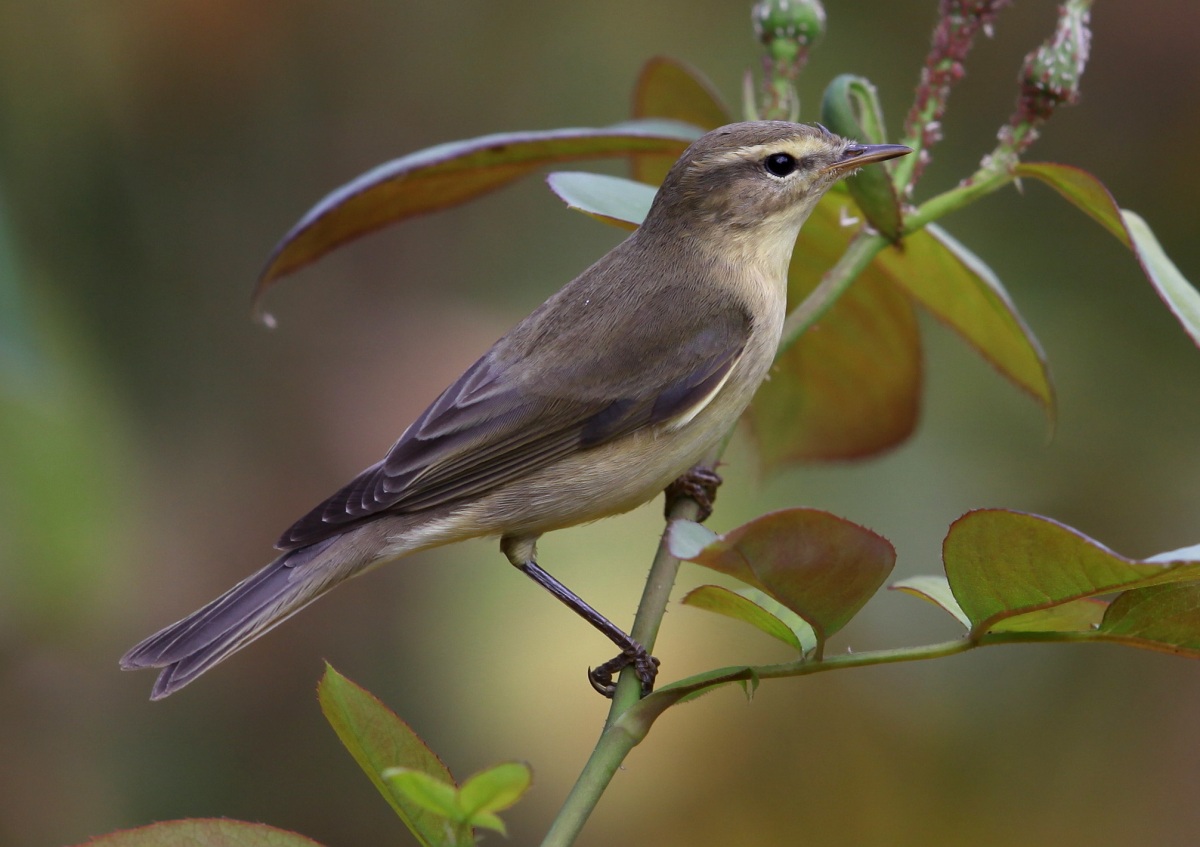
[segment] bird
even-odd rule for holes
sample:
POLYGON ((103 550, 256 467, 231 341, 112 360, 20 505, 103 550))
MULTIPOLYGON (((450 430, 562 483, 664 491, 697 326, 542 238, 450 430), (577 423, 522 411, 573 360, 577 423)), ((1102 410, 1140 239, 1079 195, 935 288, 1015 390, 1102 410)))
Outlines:
POLYGON ((122 669, 161 668, 150 699, 168 696, 295 614, 343 581, 420 550, 474 537, 498 537, 507 560, 587 620, 621 649, 615 658, 588 672, 593 687, 611 697, 614 674, 631 666, 645 695, 652 690, 659 663, 646 649, 539 566, 536 545, 543 533, 623 513, 649 501, 692 468, 732 429, 773 364, 785 319, 788 264, 801 226, 829 187, 858 168, 912 152, 904 145, 856 143, 819 126, 779 121, 752 121, 726 125, 697 138, 670 169, 640 227, 501 337, 415 420, 382 458, 295 522, 279 539, 277 558, 202 608, 142 641, 121 658, 122 669))

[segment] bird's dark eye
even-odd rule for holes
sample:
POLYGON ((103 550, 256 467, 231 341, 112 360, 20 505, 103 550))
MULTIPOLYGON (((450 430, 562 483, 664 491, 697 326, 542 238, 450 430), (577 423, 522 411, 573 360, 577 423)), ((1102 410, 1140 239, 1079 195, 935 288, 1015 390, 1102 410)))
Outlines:
POLYGON ((763 160, 763 165, 767 172, 776 177, 781 178, 785 177, 794 172, 797 167, 797 161, 792 155, 785 153, 776 153, 768 156, 763 160))

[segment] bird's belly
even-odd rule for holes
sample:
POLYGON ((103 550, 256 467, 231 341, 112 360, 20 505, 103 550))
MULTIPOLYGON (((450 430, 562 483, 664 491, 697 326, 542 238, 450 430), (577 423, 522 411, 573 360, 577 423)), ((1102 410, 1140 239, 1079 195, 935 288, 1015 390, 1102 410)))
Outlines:
POLYGON ((678 477, 696 464, 724 437, 735 424, 761 378, 762 367, 752 366, 729 381, 725 388, 703 408, 688 415, 685 423, 667 423, 640 431, 617 441, 579 452, 509 484, 466 507, 464 517, 477 526, 489 526, 489 531, 479 534, 535 535, 628 511, 652 499, 678 477))
POLYGON ((676 478, 699 461, 705 451, 720 436, 699 438, 697 433, 649 431, 636 434, 611 445, 605 445, 578 453, 550 468, 508 485, 483 500, 479 505, 507 535, 532 535, 628 511, 652 499, 676 478))

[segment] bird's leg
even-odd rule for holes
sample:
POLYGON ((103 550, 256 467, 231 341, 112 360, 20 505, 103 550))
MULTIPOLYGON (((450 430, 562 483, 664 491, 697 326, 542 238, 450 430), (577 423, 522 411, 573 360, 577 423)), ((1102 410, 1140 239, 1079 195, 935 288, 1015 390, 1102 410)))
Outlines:
POLYGON ((722 482, 721 477, 712 469, 697 465, 686 472, 668 486, 665 490, 665 514, 670 519, 672 508, 679 498, 691 498, 699 507, 698 522, 704 522, 712 513, 717 489, 722 482))
POLYGON ((627 667, 632 667, 641 684, 642 696, 652 692, 660 660, 649 654, 643 646, 611 622, 537 564, 534 543, 527 539, 505 537, 501 542, 502 549, 516 567, 556 597, 616 644, 621 650, 620 654, 594 669, 589 669, 588 678, 594 689, 610 699, 615 691, 614 675, 627 667))
POLYGON ((627 667, 632 667, 640 682, 643 697, 652 691, 659 664, 658 659, 648 654, 644 647, 615 625, 530 559, 517 567, 569 607, 616 644, 621 650, 620 654, 594 669, 589 669, 588 678, 594 689, 604 696, 611 698, 615 690, 614 675, 627 667))

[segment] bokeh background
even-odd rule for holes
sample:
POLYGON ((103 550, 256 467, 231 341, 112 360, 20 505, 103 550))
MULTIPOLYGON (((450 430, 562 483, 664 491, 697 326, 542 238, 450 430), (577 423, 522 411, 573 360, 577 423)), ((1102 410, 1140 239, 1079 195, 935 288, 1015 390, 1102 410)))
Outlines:
MULTIPOLYGON (((508 816, 513 844, 536 842, 587 755, 606 712, 583 676, 611 647, 507 565, 490 541, 430 552, 345 586, 176 697, 149 704, 150 675, 119 674, 116 660, 133 642, 191 610, 265 562, 280 530, 385 450, 411 418, 505 329, 622 236, 561 206, 538 179, 357 243, 278 286, 268 301, 280 327, 271 332, 250 321, 249 291, 270 246, 323 193, 378 163, 430 144, 497 131, 611 123, 625 117, 640 64, 661 53, 693 62, 735 103, 743 69, 757 60, 746 1, 434 3, 192 0, 4 0, 0 23, 0 844, 69 845, 117 828, 184 816, 229 816, 298 830, 330 845, 409 843, 409 838, 322 720, 313 691, 324 659, 376 693, 415 726, 459 776, 506 758, 531 762, 536 787, 508 816)), ((1192 844, 1200 823, 1200 663, 1126 648, 1025 646, 763 685, 751 704, 731 689, 669 713, 620 771, 581 844, 1055 845, 1192 844)), ((767 509, 803 504, 826 508, 885 533, 899 549, 898 575, 937 572, 941 535, 969 507, 1006 506, 1053 516, 1135 557, 1200 542, 1200 353, 1183 336, 1120 245, 1041 184, 991 198, 945 224, 997 270, 1048 352, 1061 402, 1052 439, 1041 413, 934 321, 927 321, 927 394, 916 438, 877 460, 760 475, 744 440, 733 448, 714 528, 727 529, 767 509)), ((1100 176, 1122 204, 1143 214, 1184 273, 1199 279, 1200 112, 1199 7, 1193 0, 1103 0, 1095 11, 1093 57, 1080 106, 1058 114, 1030 158, 1074 163, 1100 176)), ((828 0, 829 32, 800 83, 806 118, 814 119, 821 89, 838 72, 872 77, 898 131, 934 23, 934 0, 828 0)), ((1024 0, 976 47, 921 194, 950 186, 972 169, 1011 110, 1020 58, 1053 28, 1053 2, 1024 0)), ((543 564, 621 623, 629 623, 660 528, 659 506, 547 538, 543 564)), ((762 635, 696 610, 673 608, 657 649, 667 678, 729 663, 782 658, 762 635)), ((865 649, 953 638, 953 621, 912 598, 882 593, 831 649, 865 649)), ((703 577, 685 569, 677 595, 703 577)))

